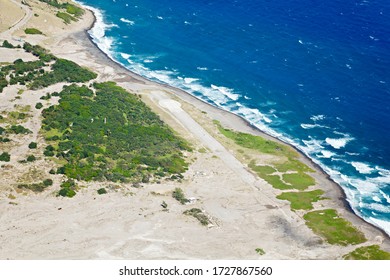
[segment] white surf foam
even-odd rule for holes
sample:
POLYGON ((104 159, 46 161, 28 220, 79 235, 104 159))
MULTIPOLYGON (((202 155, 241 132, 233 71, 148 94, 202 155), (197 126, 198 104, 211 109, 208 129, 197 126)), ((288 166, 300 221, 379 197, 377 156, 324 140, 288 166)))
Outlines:
POLYGON ((302 140, 302 142, 306 145, 301 148, 304 150, 306 154, 311 155, 323 151, 324 147, 322 146, 323 142, 323 141, 311 138, 309 139, 311 140, 302 140))
POLYGON ((127 60, 132 56, 130 54, 122 53, 119 54, 126 60, 127 60))
POLYGON ((388 203, 390 204, 390 195, 389 195, 385 193, 381 190, 379 190, 380 193, 387 202, 388 203))
POLYGON ((317 124, 307 124, 303 123, 299 125, 304 129, 308 129, 319 128, 327 128, 329 127, 317 124))
POLYGON ((126 19, 127 18, 120 18, 120 21, 126 23, 130 25, 134 25, 136 23, 134 21, 126 19))
POLYGON ((349 141, 353 140, 353 138, 347 137, 345 138, 337 138, 339 139, 333 138, 326 138, 325 141, 334 148, 336 149, 340 149, 346 146, 346 145, 349 141))
POLYGON ((184 82, 187 84, 189 84, 195 82, 199 80, 198 78, 184 78, 184 82))
POLYGON ((231 99, 235 101, 241 96, 239 94, 235 94, 232 89, 226 88, 228 87, 218 86, 211 84, 211 87, 212 89, 220 91, 221 93, 227 96, 231 99))
POLYGON ((325 120, 324 119, 326 118, 325 115, 314 115, 309 118, 313 121, 325 120))
POLYGON ((331 158, 335 156, 336 154, 332 152, 326 150, 322 150, 321 152, 322 156, 320 157, 325 158, 331 158))
POLYGON ((111 28, 119 26, 113 24, 109 24, 104 21, 104 16, 102 11, 96 8, 86 5, 82 2, 74 1, 75 2, 90 10, 94 13, 95 18, 95 22, 92 28, 88 31, 94 43, 105 53, 113 60, 112 46, 114 41, 113 38, 105 36, 105 32, 111 28))
POLYGON ((359 173, 364 174, 368 174, 372 173, 375 169, 370 167, 368 164, 360 162, 351 162, 351 164, 359 173))

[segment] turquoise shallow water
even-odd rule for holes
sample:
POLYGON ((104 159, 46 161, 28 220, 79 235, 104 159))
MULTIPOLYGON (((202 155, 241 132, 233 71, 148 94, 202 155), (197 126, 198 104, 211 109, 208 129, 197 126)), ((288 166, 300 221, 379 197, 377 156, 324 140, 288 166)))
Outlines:
POLYGON ((98 19, 90 34, 95 43, 112 58, 131 70, 148 78, 178 87, 214 105, 238 114, 260 129, 295 146, 319 164, 344 190, 351 206, 358 215, 390 233, 390 36, 390 3, 384 0, 342 1, 300 1, 230 0, 221 1, 193 0, 170 1, 136 0, 84 0, 83 3, 94 8, 98 19))

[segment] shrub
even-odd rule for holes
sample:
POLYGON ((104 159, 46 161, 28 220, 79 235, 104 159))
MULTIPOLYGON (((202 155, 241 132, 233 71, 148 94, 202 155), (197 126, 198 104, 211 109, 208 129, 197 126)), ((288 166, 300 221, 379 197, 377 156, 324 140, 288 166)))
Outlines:
POLYGON ((29 155, 26 160, 28 161, 26 162, 32 162, 36 160, 36 157, 33 155, 29 155))
POLYGON ((35 28, 27 28, 23 31, 27 34, 34 35, 39 34, 37 35, 43 34, 41 31, 35 28))
POLYGON ((31 142, 28 146, 28 148, 32 149, 36 149, 37 147, 37 143, 35 142, 31 142))
POLYGON ((20 125, 12 125, 8 130, 9 132, 17 134, 28 134, 33 132, 28 129, 20 125))
POLYGON ((105 188, 101 188, 97 190, 97 193, 100 195, 108 193, 107 192, 105 188))
POLYGON ((43 106, 44 105, 40 102, 38 102, 35 106, 36 109, 41 109, 43 106))
POLYGON ((75 188, 77 187, 74 181, 72 180, 67 180, 61 184, 61 189, 58 194, 59 196, 68 197, 70 198, 76 195, 75 188))
POLYGON ((190 201, 186 198, 185 197, 182 189, 180 188, 175 188, 175 189, 172 194, 173 199, 174 198, 182 204, 184 204, 190 201))
POLYGON ((53 180, 51 179, 45 179, 43 182, 44 186, 49 186, 53 185, 53 180))
POLYGON ((2 46, 2 47, 7 48, 14 48, 14 46, 6 40, 4 40, 2 46))
POLYGON ((10 161, 10 154, 6 152, 3 152, 0 156, 0 161, 10 162, 8 161, 10 161))
POLYGON ((205 215, 201 209, 196 208, 192 208, 192 209, 184 211, 183 214, 195 217, 202 225, 206 226, 211 223, 207 216, 205 215))

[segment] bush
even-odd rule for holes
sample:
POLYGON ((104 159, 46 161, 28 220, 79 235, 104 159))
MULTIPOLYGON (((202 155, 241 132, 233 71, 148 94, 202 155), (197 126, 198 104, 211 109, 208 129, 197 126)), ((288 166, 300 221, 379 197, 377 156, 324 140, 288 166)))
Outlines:
POLYGON ((8 130, 9 132, 17 134, 28 134, 33 132, 28 129, 20 125, 12 125, 8 130))
POLYGON ((53 185, 53 180, 51 179, 45 179, 43 182, 44 186, 49 186, 53 185))
POLYGON ((36 159, 37 158, 33 155, 29 155, 26 160, 28 161, 26 162, 34 162, 36 159))
POLYGON ((201 209, 197 208, 192 208, 192 209, 184 211, 183 214, 195 217, 202 225, 206 226, 211 223, 207 216, 205 215, 201 209))
POLYGON ((4 40, 2 46, 2 47, 7 48, 14 48, 14 46, 6 40, 4 40))
POLYGON ((40 102, 38 102, 35 106, 36 109, 41 109, 43 106, 44 105, 40 102))
POLYGON ((43 34, 41 31, 35 28, 27 28, 23 31, 27 34, 34 35, 38 34, 37 35, 43 34))
POLYGON ((67 180, 61 184, 61 189, 58 194, 59 196, 68 197, 70 198, 76 195, 76 191, 75 190, 77 186, 73 180, 67 180))
POLYGON ((181 188, 175 188, 175 189, 172 194, 173 199, 174 198, 182 204, 188 203, 190 201, 186 198, 185 197, 183 191, 181 188))
POLYGON ((6 152, 3 152, 0 156, 0 161, 10 162, 8 161, 10 161, 10 154, 6 152))
POLYGON ((37 143, 35 142, 31 142, 28 146, 28 148, 32 149, 36 149, 37 147, 37 143))
POLYGON ((12 140, 6 137, 5 138, 1 137, 0 138, 0 142, 6 143, 11 141, 12 140))
POLYGON ((97 190, 97 193, 100 195, 108 193, 107 192, 105 188, 101 188, 97 190))

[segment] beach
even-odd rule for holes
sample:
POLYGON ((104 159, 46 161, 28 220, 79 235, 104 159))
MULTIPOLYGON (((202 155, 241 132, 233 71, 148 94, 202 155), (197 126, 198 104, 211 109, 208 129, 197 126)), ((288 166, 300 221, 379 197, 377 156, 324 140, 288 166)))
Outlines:
MULTIPOLYGON (((24 24, 19 25, 13 32, 1 33, 0 39, 16 43, 15 37, 45 47, 56 56, 70 60, 97 73, 99 82, 113 81, 130 92, 135 93, 177 133, 196 147, 187 156, 191 163, 182 181, 163 181, 158 184, 145 183, 141 189, 128 186, 117 188, 114 183, 106 195, 98 196, 95 191, 103 186, 110 186, 108 182, 89 182, 72 199, 55 196, 56 184, 47 191, 37 194, 19 195, 12 187, 20 174, 28 170, 17 162, 18 157, 10 162, 9 167, 0 169, 0 259, 339 259, 359 246, 380 245, 383 250, 390 251, 390 241, 387 235, 354 214, 347 205, 342 190, 317 166, 300 153, 299 159, 315 171, 311 175, 327 199, 314 203, 314 209, 336 209, 340 215, 349 221, 365 235, 367 240, 364 244, 343 246, 326 243, 306 226, 302 211, 291 211, 289 202, 275 198, 281 192, 256 175, 248 166, 248 161, 239 151, 239 147, 227 139, 215 128, 214 119, 227 128, 264 137, 273 141, 280 141, 255 129, 240 117, 212 106, 178 89, 150 81, 133 73, 111 60, 92 43, 86 31, 94 24, 94 16, 90 10, 78 21, 68 25, 61 22, 45 4, 37 1, 29 1, 34 13, 40 14, 25 23, 43 31, 44 35, 27 35, 23 33, 24 24), (211 219, 213 225, 205 228, 182 212, 195 206, 203 209, 211 219), (172 190, 181 187, 188 197, 193 198, 193 203, 181 206, 171 195, 172 190), (164 211, 160 205, 164 200, 169 206, 169 211, 164 211), (266 253, 262 255, 256 254, 255 248, 262 248, 266 253)), ((35 104, 48 90, 25 90, 21 99, 13 100, 17 94, 14 88, 0 94, 1 111, 7 110, 16 104, 22 105, 35 104)), ((27 127, 33 131, 32 137, 20 140, 20 145, 32 140, 44 141, 39 132, 41 119, 37 112, 33 112, 27 127)), ((16 51, 1 48, 0 62, 12 62, 18 55, 16 51)), ((37 169, 50 170, 50 163, 41 158, 36 164, 37 169)), ((26 17, 20 14, 20 1, 12 1, 16 17, 26 17)), ((13 148, 13 153, 22 157, 28 152, 18 147, 13 148)), ((49 90, 58 92, 63 84, 55 84, 49 90)), ((257 161, 268 160, 266 155, 257 155, 257 161)), ((22 59, 33 59, 27 56, 22 59)))

